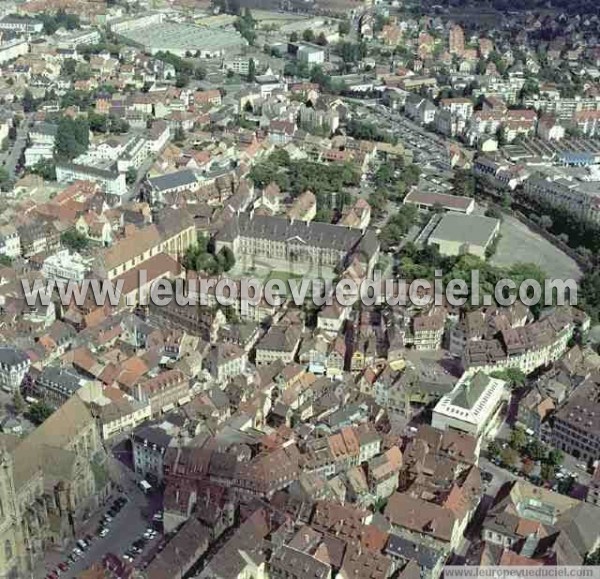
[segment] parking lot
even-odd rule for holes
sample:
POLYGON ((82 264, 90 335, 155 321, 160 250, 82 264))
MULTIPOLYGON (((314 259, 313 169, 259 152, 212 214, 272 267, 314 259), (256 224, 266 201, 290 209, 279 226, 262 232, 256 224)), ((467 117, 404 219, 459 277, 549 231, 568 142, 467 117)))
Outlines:
POLYGON ((509 215, 505 215, 500 230, 501 237, 495 254, 491 260, 492 264, 500 266, 508 266, 519 262, 534 263, 544 270, 551 278, 570 279, 579 279, 581 275, 581 270, 575 261, 556 247, 515 218, 509 215))
POLYGON ((120 480, 122 492, 116 491, 106 505, 87 521, 83 529, 73 541, 63 550, 48 551, 44 560, 44 568, 35 576, 53 578, 52 573, 60 572, 61 579, 76 579, 81 572, 95 563, 100 562, 106 554, 111 553, 126 561, 129 557, 125 554, 136 542, 139 552, 133 553, 131 558, 137 567, 142 567, 152 553, 156 551, 163 538, 161 532, 163 523, 152 519, 162 504, 160 493, 144 494, 137 485, 134 473, 130 471, 120 480), (89 544, 84 548, 75 541, 82 540, 89 544), (59 565, 69 564, 68 570, 61 570, 59 565), (155 531, 152 537, 146 532, 151 528, 155 531), (118 500, 123 505, 118 509, 114 502, 118 500), (76 547, 82 554, 73 553, 76 547), (68 559, 72 554, 75 561, 68 559), (106 519, 107 514, 111 521, 106 519))

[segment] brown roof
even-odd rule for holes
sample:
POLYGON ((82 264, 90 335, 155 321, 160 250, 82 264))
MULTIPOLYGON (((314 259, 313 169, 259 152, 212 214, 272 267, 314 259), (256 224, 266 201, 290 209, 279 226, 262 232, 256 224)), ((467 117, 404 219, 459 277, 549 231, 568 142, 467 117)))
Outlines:
POLYGON ((409 494, 396 492, 390 498, 385 510, 385 514, 393 525, 430 536, 446 542, 451 541, 453 531, 457 521, 456 515, 448 508, 414 497, 409 494))
POLYGON ((140 273, 144 270, 148 284, 154 280, 169 277, 176 277, 181 275, 182 268, 177 261, 165 253, 159 253, 124 273, 114 278, 113 283, 122 283, 122 295, 126 295, 140 289, 140 273))
POLYGON ((473 202, 473 198, 442 193, 426 192, 425 191, 413 190, 407 194, 404 200, 404 203, 418 204, 433 207, 439 204, 442 208, 461 211, 466 211, 473 202))
POLYGON ((155 225, 151 225, 140 229, 129 229, 127 235, 105 251, 103 257, 104 265, 107 270, 112 269, 140 255, 158 245, 161 241, 160 233, 155 225))

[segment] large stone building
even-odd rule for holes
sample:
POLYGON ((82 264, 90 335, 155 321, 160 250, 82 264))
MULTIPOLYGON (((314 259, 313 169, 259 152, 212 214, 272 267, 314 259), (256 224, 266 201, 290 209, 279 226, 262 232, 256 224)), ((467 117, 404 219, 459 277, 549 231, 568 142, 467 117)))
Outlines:
POLYGON ((220 251, 225 246, 230 248, 238 261, 260 262, 264 260, 271 264, 277 264, 276 270, 293 269, 295 265, 334 268, 344 265, 349 256, 355 254, 366 265, 369 273, 377 261, 379 250, 379 243, 374 231, 368 230, 363 234, 360 230, 347 228, 320 222, 307 223, 299 221, 259 215, 243 214, 230 220, 227 224, 216 236, 216 252, 220 251))
POLYGON ((107 491, 109 481, 107 458, 101 443, 95 420, 83 402, 76 396, 69 400, 34 431, 24 439, 9 435, 0 435, 0 543, 0 568, 3 577, 18 579, 32 576, 32 571, 48 547, 54 544, 61 546, 78 532, 80 524, 107 491))

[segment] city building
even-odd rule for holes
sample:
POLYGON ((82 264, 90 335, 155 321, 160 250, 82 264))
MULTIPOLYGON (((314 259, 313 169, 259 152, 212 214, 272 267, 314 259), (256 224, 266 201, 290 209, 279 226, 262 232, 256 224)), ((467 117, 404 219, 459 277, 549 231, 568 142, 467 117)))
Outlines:
POLYGON ((269 259, 273 269, 293 269, 296 264, 300 266, 309 264, 334 268, 344 263, 350 255, 355 254, 361 262, 367 266, 367 271, 371 271, 378 258, 379 246, 375 232, 368 229, 364 234, 359 230, 346 228, 319 222, 305 223, 297 220, 292 222, 282 218, 247 214, 242 214, 231 219, 223 229, 218 232, 215 239, 217 252, 226 246, 232 250, 238 262, 269 259))
POLYGON ((533 199, 567 211, 580 219, 594 223, 600 223, 600 198, 596 181, 588 182, 565 178, 561 173, 550 175, 535 173, 525 180, 523 187, 523 192, 533 199))
POLYGON ((16 39, 5 43, 0 43, 0 64, 4 64, 28 53, 28 42, 25 40, 16 39))
POLYGON ((527 375, 541 367, 547 366, 560 358, 567 351, 569 342, 577 332, 585 332, 589 327, 589 319, 583 312, 566 307, 556 309, 536 322, 524 326, 501 330, 496 337, 471 341, 466 344, 462 360, 463 366, 468 373, 473 374, 481 370, 488 373, 516 367, 527 375))
POLYGON ((106 193, 121 199, 127 192, 126 177, 125 173, 119 172, 115 161, 101 161, 85 157, 79 157, 72 162, 59 162, 56 166, 56 174, 58 183, 72 183, 78 180, 91 181, 97 183, 106 193))
POLYGON ((419 191, 421 190, 411 190, 405 197, 403 201, 404 204, 416 206, 420 210, 432 211, 439 208, 445 211, 463 213, 468 215, 472 213, 475 207, 475 201, 473 198, 442 193, 419 191))
POLYGON ((486 251, 496 239, 500 229, 500 221, 496 219, 480 216, 460 214, 455 212, 449 212, 441 218, 427 240, 427 244, 436 246, 442 255, 454 256, 458 255, 471 254, 484 259, 486 258, 486 251))
POLYGON ((93 258, 85 258, 78 253, 65 249, 47 257, 44 261, 42 267, 42 273, 45 277, 62 283, 73 282, 82 282, 91 270, 93 262, 93 258))
POLYGON ((583 382, 575 391, 556 411, 553 418, 551 439, 554 446, 582 460, 587 464, 600 459, 600 376, 593 374, 583 382))
POLYGON ((1 19, 0 20, 0 30, 17 32, 18 33, 33 34, 42 32, 44 27, 43 23, 39 20, 27 17, 23 17, 15 15, 8 15, 1 19))
POLYGON ((465 49, 465 42, 464 31, 461 26, 457 25, 452 25, 449 31, 449 50, 450 54, 454 54, 459 56, 462 55, 465 49))
POLYGON ((163 460, 167 449, 173 439, 173 435, 160 425, 147 425, 140 427, 133 431, 130 438, 132 447, 133 463, 135 472, 145 479, 151 484, 160 484, 163 478, 163 460))
POLYGON ((102 446, 95 419, 79 397, 73 396, 31 433, 24 438, 13 440, 3 439, 0 475, 0 503, 4 511, 0 523, 0 564, 7 577, 30 577, 42 561, 48 544, 67 545, 84 527, 90 513, 109 495, 109 480, 107 466, 107 456, 102 446))
POLYGON ((14 392, 19 389, 30 368, 30 360, 26 353, 10 346, 0 346, 0 387, 7 392, 14 392))
POLYGON ((479 437, 486 437, 496 426, 503 406, 507 399, 508 393, 505 382, 487 375, 481 371, 472 376, 464 375, 451 392, 440 399, 433 409, 432 420, 432 426, 441 430, 450 428, 479 437))

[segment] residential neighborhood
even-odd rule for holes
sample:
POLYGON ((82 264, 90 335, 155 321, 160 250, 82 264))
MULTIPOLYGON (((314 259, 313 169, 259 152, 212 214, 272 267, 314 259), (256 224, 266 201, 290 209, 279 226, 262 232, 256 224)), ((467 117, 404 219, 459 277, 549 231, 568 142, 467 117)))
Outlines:
POLYGON ((600 10, 592 0, 441 0, 289 0, 2 0, 0 12, 0 578, 24 579, 436 579, 460 568, 521 569, 556 577, 565 566, 586 577, 600 570, 600 10))

